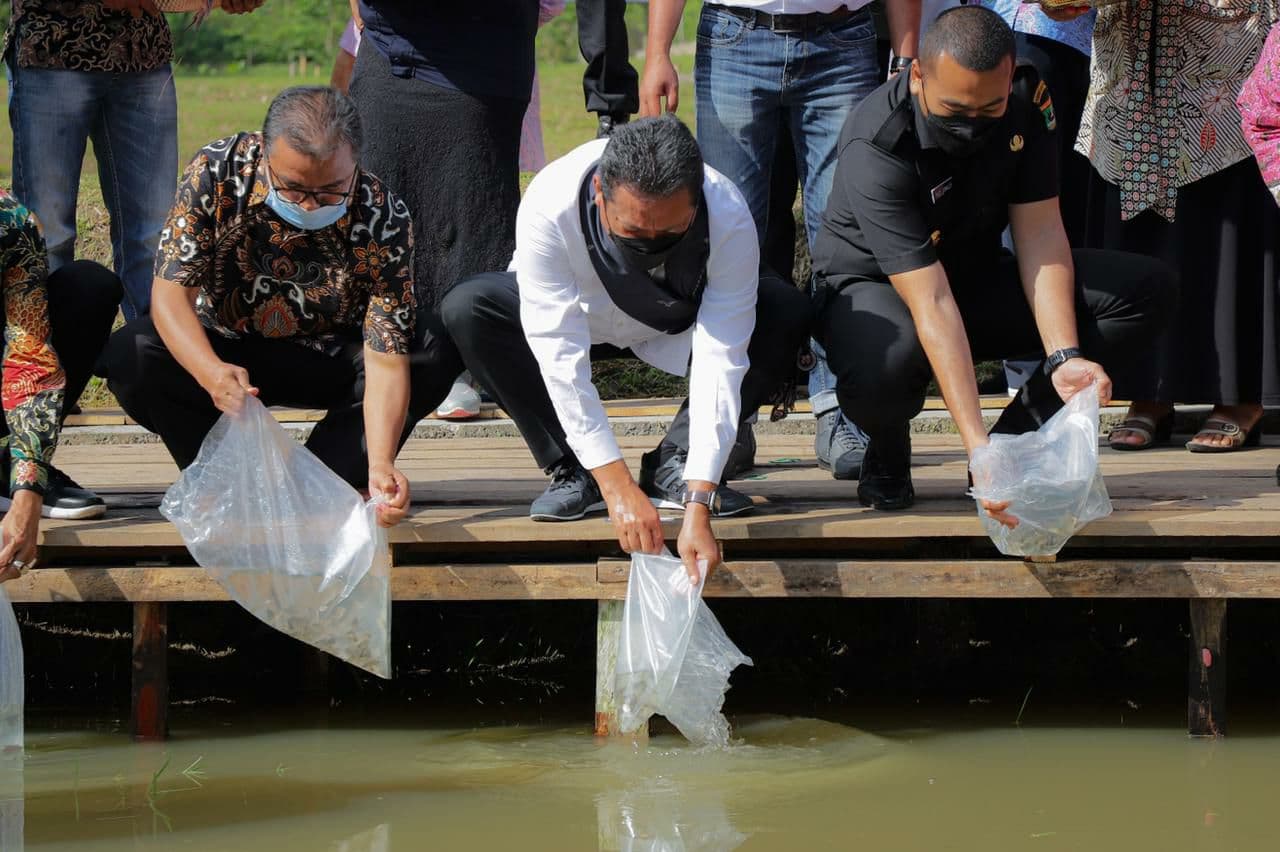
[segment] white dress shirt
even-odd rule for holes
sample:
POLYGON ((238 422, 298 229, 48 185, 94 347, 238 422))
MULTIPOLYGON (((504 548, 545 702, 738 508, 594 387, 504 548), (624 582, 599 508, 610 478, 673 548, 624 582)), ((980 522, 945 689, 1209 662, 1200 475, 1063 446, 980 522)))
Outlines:
POLYGON ((716 0, 717 4, 737 8, 754 10, 770 14, 800 14, 819 13, 828 14, 842 7, 846 7, 855 12, 869 4, 872 0, 716 0))
POLYGON ((734 441, 741 412, 740 386, 748 366, 747 349, 755 323, 759 254, 755 225, 745 201, 729 179, 706 166, 703 190, 708 212, 710 251, 707 263, 707 280, 694 326, 678 334, 664 334, 630 317, 613 303, 590 260, 578 210, 581 184, 601 155, 608 140, 596 140, 583 145, 543 169, 529 186, 518 210, 515 253, 510 269, 517 273, 521 302, 521 322, 569 444, 584 468, 593 469, 623 458, 591 377, 589 347, 602 343, 631 350, 638 358, 666 372, 690 378, 690 443, 684 479, 718 482, 734 441))

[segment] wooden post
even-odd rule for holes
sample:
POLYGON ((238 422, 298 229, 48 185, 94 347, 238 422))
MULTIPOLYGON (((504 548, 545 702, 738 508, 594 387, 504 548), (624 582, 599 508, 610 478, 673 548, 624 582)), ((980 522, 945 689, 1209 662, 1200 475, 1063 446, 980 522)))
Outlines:
POLYGON ((616 669, 624 607, 624 601, 599 600, 597 615, 597 668, 595 733, 597 737, 617 737, 646 742, 648 735, 648 724, 629 734, 621 733, 619 719, 619 700, 615 691, 616 669))
POLYGON ((162 740, 167 737, 168 689, 167 666, 167 603, 134 603, 132 658, 132 699, 131 724, 133 737, 137 740, 162 740))
POLYGON ((1225 735, 1226 640, 1224 627, 1227 603, 1225 599, 1197 599, 1190 599, 1191 640, 1188 690, 1188 731, 1191 736, 1220 737, 1225 735))

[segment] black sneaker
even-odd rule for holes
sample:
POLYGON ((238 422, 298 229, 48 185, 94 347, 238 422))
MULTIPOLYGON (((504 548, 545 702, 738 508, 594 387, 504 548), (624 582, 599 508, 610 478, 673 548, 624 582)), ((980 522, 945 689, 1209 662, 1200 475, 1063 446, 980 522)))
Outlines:
MULTIPOLYGON (((666 509, 685 510, 681 498, 685 490, 683 474, 688 455, 683 452, 675 452, 661 465, 657 464, 658 449, 645 454, 642 461, 639 485, 657 508, 666 509)), ((754 509, 754 503, 745 495, 722 484, 717 489, 717 505, 711 508, 713 517, 723 518, 748 513, 754 509)))
POLYGON ((564 462, 553 469, 551 483, 541 496, 531 504, 530 517, 535 521, 569 521, 581 519, 589 513, 603 511, 606 507, 596 482, 590 473, 577 464, 564 462))
POLYGON ((904 424, 900 435, 870 441, 867 448, 857 492, 861 504, 875 509, 891 511, 909 509, 914 503, 914 490, 910 474, 910 447, 909 424, 904 424))
POLYGON ((839 409, 835 408, 819 416, 815 447, 819 467, 832 472, 834 478, 838 480, 855 480, 860 478, 867 446, 866 436, 844 417, 839 409))
POLYGON ((755 457, 757 446, 752 424, 748 422, 741 425, 737 438, 726 462, 723 477, 725 480, 738 478, 755 467, 755 457))
MULTIPOLYGON (((105 502, 96 494, 80 486, 63 472, 51 466, 44 496, 41 513, 44 518, 78 520, 101 517, 106 511, 105 502)), ((12 502, 7 494, 0 497, 0 511, 8 512, 12 502)))
POLYGON ((629 116, 622 114, 615 115, 605 114, 599 114, 596 138, 601 139, 609 137, 616 126, 627 123, 629 116))

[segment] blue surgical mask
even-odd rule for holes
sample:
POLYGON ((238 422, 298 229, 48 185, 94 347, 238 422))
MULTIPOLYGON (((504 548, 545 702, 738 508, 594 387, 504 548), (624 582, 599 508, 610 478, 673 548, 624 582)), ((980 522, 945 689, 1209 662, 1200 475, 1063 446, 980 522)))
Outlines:
POLYGON ((348 208, 347 204, 327 205, 308 211, 298 204, 281 198, 268 180, 269 188, 265 202, 268 207, 286 222, 300 229, 311 231, 326 228, 338 222, 347 212, 348 208))

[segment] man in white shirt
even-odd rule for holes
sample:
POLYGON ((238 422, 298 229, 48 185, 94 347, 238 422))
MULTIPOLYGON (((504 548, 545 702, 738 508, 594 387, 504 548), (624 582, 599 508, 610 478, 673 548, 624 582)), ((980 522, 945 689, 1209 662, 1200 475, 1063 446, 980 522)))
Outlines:
MULTIPOLYGON (((791 142, 802 191, 807 246, 812 250, 832 183, 839 135, 849 112, 881 83, 875 26, 866 0, 724 0, 704 3, 699 17, 695 66, 697 135, 707 164, 730 178, 746 198, 762 242, 769 228, 771 175, 780 138, 791 142)), ((859 478, 866 436, 839 411, 835 378, 826 364, 824 351, 814 342, 816 365, 809 376, 809 398, 818 422, 815 450, 819 465, 839 479, 859 478)), ((664 108, 674 112, 679 104, 679 79, 669 51, 681 19, 686 0, 650 0, 645 69, 640 86, 641 115, 656 115, 664 108)), ((922 0, 886 0, 890 47, 897 57, 890 68, 901 69, 914 54, 922 0)))
POLYGON ((704 164, 694 137, 678 119, 670 115, 617 126, 609 139, 587 143, 542 170, 527 190, 518 213, 515 256, 508 272, 485 274, 462 282, 444 298, 443 320, 471 370, 515 421, 539 464, 554 480, 530 510, 536 520, 571 520, 607 508, 624 551, 658 552, 664 544, 657 508, 687 508, 677 548, 691 571, 699 559, 717 565, 720 555, 708 520, 751 510, 752 501, 722 484, 722 473, 742 420, 795 378, 795 359, 810 331, 809 299, 773 274, 760 271, 755 224, 741 195, 729 180, 704 164), (689 374, 690 395, 660 446, 645 455, 638 484, 626 466, 591 377, 592 358, 633 356, 675 375, 689 374))

